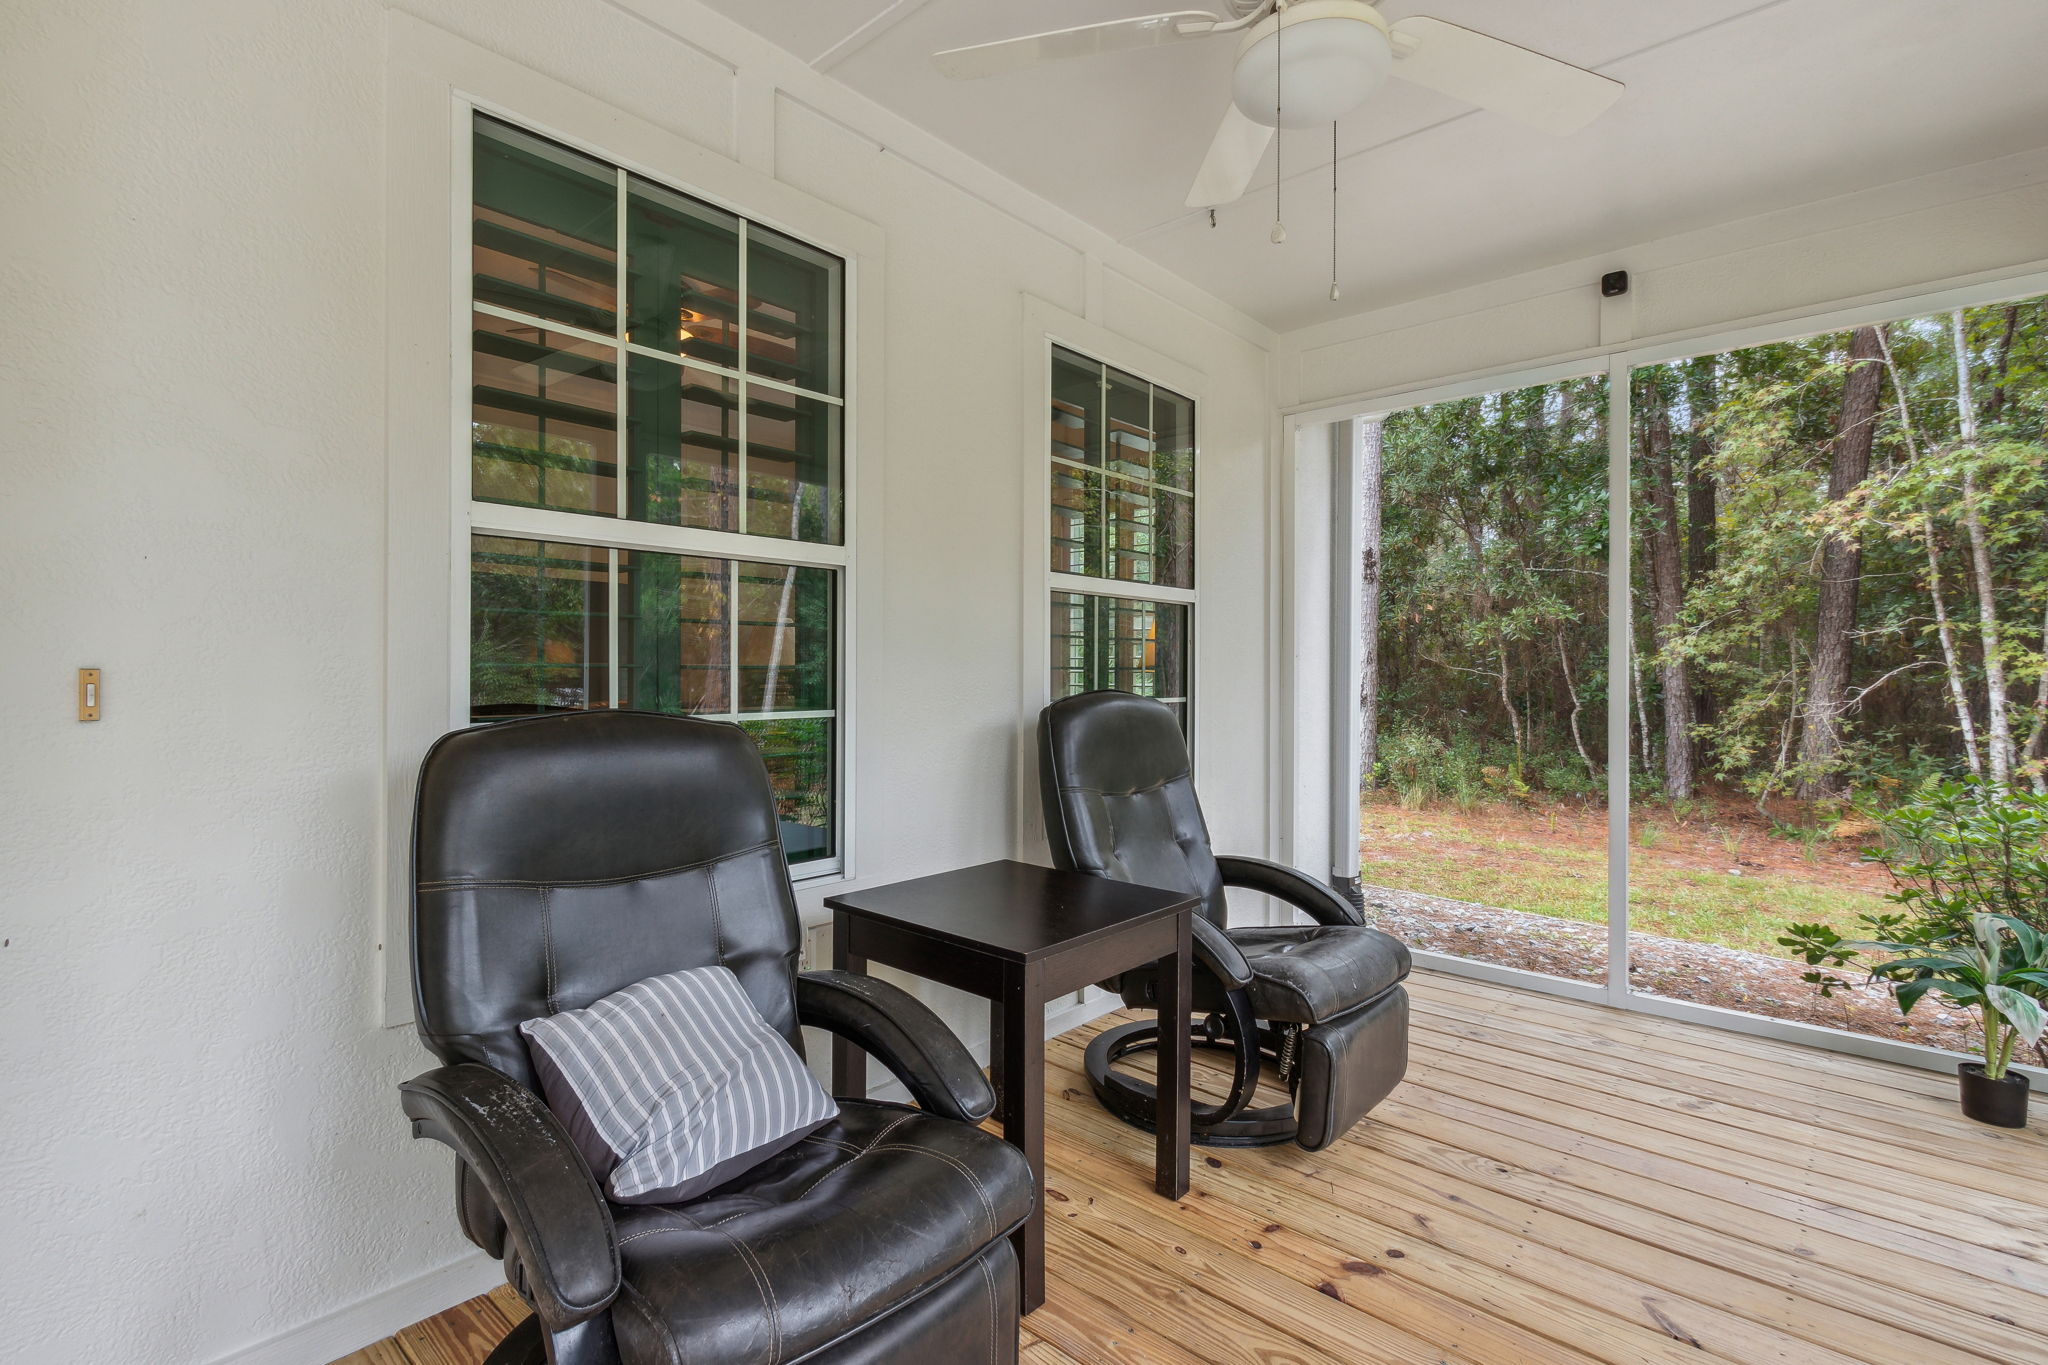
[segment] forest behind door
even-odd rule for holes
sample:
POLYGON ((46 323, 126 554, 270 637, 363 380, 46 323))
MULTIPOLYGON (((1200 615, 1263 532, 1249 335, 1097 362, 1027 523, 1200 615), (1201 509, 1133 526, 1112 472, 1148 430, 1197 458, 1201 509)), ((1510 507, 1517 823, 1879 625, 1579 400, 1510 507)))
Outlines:
POLYGON ((1942 775, 1974 775, 2042 790, 2048 770, 2048 300, 2032 298, 1640 367, 1631 374, 1629 649, 1609 654, 1607 378, 1604 374, 1415 408, 1359 423, 1368 547, 1361 695, 1368 771, 1362 881, 1398 893, 1381 908, 1418 917, 1437 947, 1570 976, 1601 977, 1605 910, 1604 801, 1610 762, 1625 763, 1633 809, 1631 925, 1639 934, 1635 984, 1725 1004, 1896 1032, 1894 1017, 1859 1021, 1787 987, 1764 954, 1790 917, 1841 923, 1882 904, 1883 878, 1860 860, 1871 813, 1942 775), (1608 706, 1626 707, 1628 752, 1608 752, 1608 706))

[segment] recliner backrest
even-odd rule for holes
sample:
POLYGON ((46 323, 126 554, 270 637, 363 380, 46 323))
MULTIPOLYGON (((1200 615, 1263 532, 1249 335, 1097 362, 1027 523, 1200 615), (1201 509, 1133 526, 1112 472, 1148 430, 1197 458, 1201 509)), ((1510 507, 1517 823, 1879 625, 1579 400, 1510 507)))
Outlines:
POLYGON ((1124 692, 1095 691, 1055 701, 1042 711, 1039 721, 1039 779, 1049 844, 1055 865, 1130 883, 1201 895, 1201 912, 1218 925, 1227 923, 1222 881, 1192 782, 1190 757, 1176 717, 1164 704, 1124 692))
POLYGON ((414 826, 413 968, 417 1017, 422 1038, 444 1062, 481 1061, 532 1087, 535 1081, 517 1025, 527 1019, 583 1006, 649 976, 719 963, 733 970, 769 1024, 798 1044, 793 990, 800 935, 767 774, 751 738, 732 724, 636 712, 598 711, 502 722, 447 734, 432 747, 422 764, 414 826))

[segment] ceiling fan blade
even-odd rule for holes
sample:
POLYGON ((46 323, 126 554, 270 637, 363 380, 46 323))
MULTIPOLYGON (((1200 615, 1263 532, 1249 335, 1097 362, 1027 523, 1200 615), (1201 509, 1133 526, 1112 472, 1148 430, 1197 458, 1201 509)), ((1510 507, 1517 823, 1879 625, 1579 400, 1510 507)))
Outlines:
POLYGON ((932 58, 941 74, 956 79, 977 78, 1019 69, 1045 61, 1112 51, 1156 46, 1203 36, 1223 20, 1207 11, 1181 10, 1051 31, 938 52, 932 58))
POLYGON ((1277 130, 1246 117, 1232 102, 1227 107, 1218 130, 1187 197, 1186 205, 1191 208, 1213 207, 1233 202, 1243 195, 1277 130))
POLYGON ((1395 53, 1392 75, 1562 136, 1579 130, 1608 108, 1626 87, 1621 82, 1470 29, 1433 18, 1419 16, 1400 20, 1391 26, 1395 53))

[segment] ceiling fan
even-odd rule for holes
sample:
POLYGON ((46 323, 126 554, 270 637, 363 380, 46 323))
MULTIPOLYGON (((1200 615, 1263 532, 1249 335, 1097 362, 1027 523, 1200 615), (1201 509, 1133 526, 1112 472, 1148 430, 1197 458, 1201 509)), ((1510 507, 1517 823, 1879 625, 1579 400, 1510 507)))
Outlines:
POLYGON ((1228 109, 1186 200, 1188 207, 1213 207, 1242 196, 1278 127, 1301 128, 1331 123, 1372 96, 1390 75, 1561 135, 1577 131, 1613 103, 1625 87, 1620 82, 1485 34, 1421 15, 1389 23, 1366 0, 1224 0, 1231 17, 1195 10, 1176 11, 1075 27, 943 51, 933 56, 940 73, 957 79, 989 76, 1056 59, 1159 45, 1222 34, 1241 34, 1228 109))

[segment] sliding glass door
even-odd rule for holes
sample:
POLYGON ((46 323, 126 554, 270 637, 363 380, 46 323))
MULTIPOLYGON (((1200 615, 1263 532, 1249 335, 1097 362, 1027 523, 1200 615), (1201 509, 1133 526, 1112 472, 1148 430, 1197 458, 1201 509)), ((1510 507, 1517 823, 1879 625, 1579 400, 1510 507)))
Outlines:
POLYGON ((1977 777, 2040 792, 2048 779, 2048 298, 2030 296, 1686 355, 1614 359, 1591 375, 1373 413, 1348 423, 1362 519, 1360 880, 1369 915, 1423 951, 1577 982, 1613 1001, 1672 1014, 1713 1006, 1756 1018, 1965 1049, 1964 1019, 1925 1008, 1907 1020, 1877 991, 1820 998, 1778 940, 1797 922, 1867 937, 1865 917, 1895 910, 1881 861, 1889 813, 1939 782, 1977 777))

